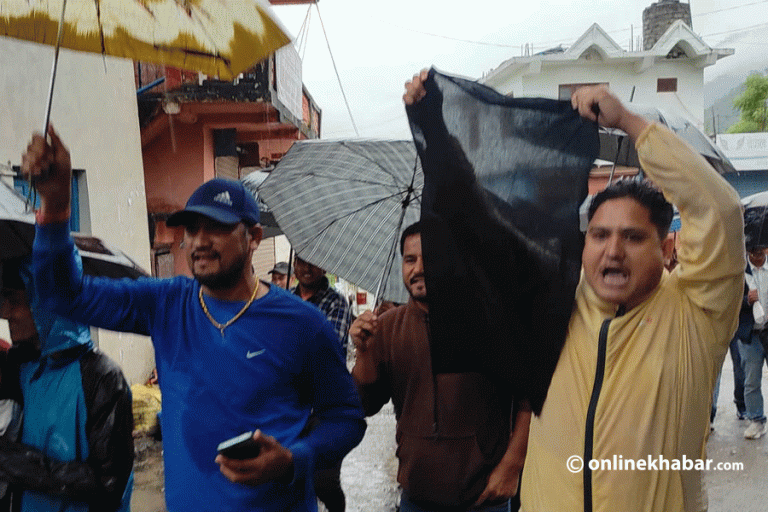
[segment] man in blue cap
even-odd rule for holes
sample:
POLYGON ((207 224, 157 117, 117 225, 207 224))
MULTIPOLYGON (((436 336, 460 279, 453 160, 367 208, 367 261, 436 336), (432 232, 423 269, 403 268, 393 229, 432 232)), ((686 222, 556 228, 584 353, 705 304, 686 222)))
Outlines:
POLYGON ((23 172, 35 177, 50 168, 50 177, 36 185, 41 199, 33 257, 37 289, 46 306, 76 320, 109 329, 139 333, 152 336, 163 401, 162 423, 167 503, 169 511, 311 511, 317 508, 311 475, 315 469, 332 466, 361 441, 365 428, 362 409, 333 328, 319 311, 286 292, 257 279, 250 259, 262 239, 258 205, 240 182, 217 179, 202 184, 191 196, 185 208, 167 219, 170 226, 183 226, 186 257, 194 279, 183 276, 165 279, 116 280, 84 276, 73 266, 73 243, 66 226, 69 216, 71 167, 68 152, 53 130, 49 130, 50 144, 36 133, 23 157, 23 172), (260 452, 242 459, 216 454, 219 443, 252 430, 251 442, 260 452), (311 412, 318 420, 313 429, 302 434, 311 412))

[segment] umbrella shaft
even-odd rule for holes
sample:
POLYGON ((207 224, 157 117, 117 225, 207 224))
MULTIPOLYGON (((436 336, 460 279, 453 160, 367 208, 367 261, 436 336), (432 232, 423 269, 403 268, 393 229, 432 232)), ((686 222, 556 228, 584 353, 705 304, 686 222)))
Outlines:
MULTIPOLYGON (((43 136, 47 137, 48 126, 49 126, 55 80, 56 76, 59 52, 62 39, 65 12, 67 0, 63 0, 62 5, 62 11, 57 33, 57 41, 55 47, 48 95, 45 113, 45 120, 43 128, 43 136)), ((42 181, 46 180, 49 175, 49 169, 46 169, 37 177, 34 180, 30 174, 29 181, 28 191, 26 199, 27 212, 34 209, 34 186, 36 182, 42 181)))
POLYGON ((59 52, 63 34, 64 19, 67 0, 63 0, 62 5, 62 11, 57 34, 57 39, 52 67, 51 76, 49 87, 49 91, 45 115, 45 121, 43 129, 43 135, 47 134, 48 127, 50 120, 50 114, 57 68, 59 52))

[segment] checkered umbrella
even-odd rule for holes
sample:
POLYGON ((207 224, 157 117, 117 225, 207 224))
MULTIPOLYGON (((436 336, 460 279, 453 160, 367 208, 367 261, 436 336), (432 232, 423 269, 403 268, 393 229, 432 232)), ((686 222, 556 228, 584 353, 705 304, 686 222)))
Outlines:
POLYGON ((283 234, 276 222, 273 214, 269 210, 267 205, 260 197, 258 193, 258 188, 264 181, 269 174, 269 171, 255 171, 241 178, 241 183, 253 194, 257 201, 260 211, 260 221, 263 231, 263 238, 270 238, 283 234))
POLYGON ((423 176, 413 141, 369 140, 345 140, 335 141, 314 140, 296 142, 259 188, 260 197, 264 200, 298 255, 305 260, 345 279, 383 299, 401 303, 407 301, 408 296, 397 264, 400 236, 404 228, 419 220, 423 176))

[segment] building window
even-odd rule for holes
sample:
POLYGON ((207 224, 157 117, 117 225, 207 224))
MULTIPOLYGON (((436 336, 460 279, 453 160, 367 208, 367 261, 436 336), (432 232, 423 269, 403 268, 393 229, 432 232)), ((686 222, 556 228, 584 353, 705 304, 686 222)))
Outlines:
POLYGON ((670 92, 677 92, 677 78, 659 78, 657 81, 657 93, 670 92))
MULTIPOLYGON (((84 174, 84 170, 78 169, 73 169, 72 174, 71 203, 70 228, 71 231, 79 232, 81 228, 80 217, 79 193, 80 189, 79 177, 84 174)), ((14 166, 15 175, 13 179, 14 183, 14 187, 19 193, 25 197, 32 197, 34 202, 33 207, 36 209, 40 207, 40 197, 36 194, 29 194, 29 181, 21 175, 21 170, 19 166, 14 166)))
POLYGON ((610 85, 606 82, 598 82, 596 83, 586 83, 564 84, 559 85, 558 98, 559 100, 570 101, 572 94, 581 87, 602 85, 606 86, 610 85))
POLYGON ((170 252, 170 248, 168 246, 164 246, 154 251, 154 266, 153 264, 154 277, 163 278, 169 278, 175 276, 174 259, 174 255, 170 252))

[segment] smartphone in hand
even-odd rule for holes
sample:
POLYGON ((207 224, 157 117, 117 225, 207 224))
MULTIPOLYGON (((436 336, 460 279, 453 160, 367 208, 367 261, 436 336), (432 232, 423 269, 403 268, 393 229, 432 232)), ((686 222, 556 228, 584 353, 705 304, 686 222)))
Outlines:
POLYGON ((258 456, 260 451, 260 446, 253 438, 254 431, 249 431, 220 443, 216 449, 219 453, 229 458, 242 460, 254 458, 258 456))

